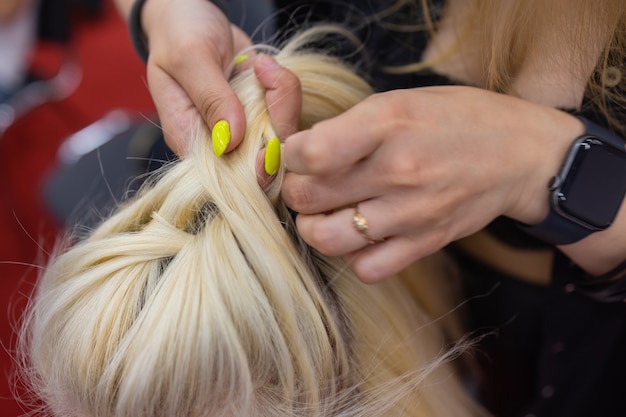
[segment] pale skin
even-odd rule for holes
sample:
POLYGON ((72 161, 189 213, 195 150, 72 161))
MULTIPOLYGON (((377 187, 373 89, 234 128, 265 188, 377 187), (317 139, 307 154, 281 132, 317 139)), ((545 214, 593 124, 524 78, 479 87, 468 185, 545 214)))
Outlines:
MULTIPOLYGON (((584 131, 582 123, 569 114, 556 110, 552 106, 578 108, 584 89, 584 79, 570 76, 566 70, 555 74, 553 66, 567 61, 566 53, 547 55, 532 54, 532 60, 516 81, 515 88, 523 99, 470 87, 436 87, 393 91, 374 95, 338 117, 320 123, 309 130, 293 134, 300 101, 298 79, 265 59, 254 60, 255 71, 268 91, 267 100, 274 125, 284 142, 283 159, 289 171, 283 187, 283 199, 299 213, 297 223, 300 234, 308 243, 327 255, 345 256, 354 272, 365 282, 378 282, 451 242, 477 232, 501 214, 530 225, 541 221, 549 211, 547 183, 557 172, 573 140, 584 131), (384 241, 371 245, 351 226, 355 203, 368 222, 371 238, 384 241)), ((185 154, 184 127, 200 114, 209 127, 222 118, 230 121, 233 136, 226 152, 240 143, 245 124, 240 104, 234 99, 226 80, 234 54, 250 41, 207 0, 148 0, 142 17, 149 43, 148 81, 161 118, 167 141, 177 153, 185 154)), ((569 258, 592 274, 603 274, 622 262, 626 253, 626 204, 611 227, 571 245, 559 247, 569 258)), ((470 84, 479 84, 484 74, 469 57, 441 64, 436 70, 470 84)), ((425 54, 436 53, 451 37, 444 24, 425 54)), ((131 0, 116 0, 123 14, 129 11, 131 0)), ((450 7, 447 19, 454 19, 456 7, 450 7)), ((590 72, 597 57, 589 57, 590 72)))

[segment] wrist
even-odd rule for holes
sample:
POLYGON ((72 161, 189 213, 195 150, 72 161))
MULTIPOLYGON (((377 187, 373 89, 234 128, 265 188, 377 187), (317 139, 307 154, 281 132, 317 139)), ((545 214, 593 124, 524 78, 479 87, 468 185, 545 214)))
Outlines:
POLYGON ((549 109, 548 117, 543 118, 537 117, 536 128, 516 140, 525 144, 522 146, 527 149, 531 146, 535 146, 526 153, 524 169, 519 175, 521 184, 518 188, 512 187, 513 193, 513 201, 504 215, 522 224, 531 225, 537 224, 547 217, 551 209, 550 200, 550 184, 556 174, 559 170, 574 140, 584 133, 584 125, 579 119, 567 113, 554 109, 549 109), (535 138, 541 138, 538 140, 531 140, 535 138), (542 124, 541 120, 545 120, 542 124))
POLYGON ((555 245, 568 245, 579 241, 593 233, 607 229, 615 221, 626 191, 626 184, 622 180, 626 175, 626 155, 623 138, 583 118, 578 118, 585 125, 585 133, 574 140, 560 168, 548 185, 550 209, 546 218, 536 225, 519 225, 525 232, 555 245))
POLYGON ((131 39, 136 52, 143 61, 147 62, 150 50, 149 34, 154 22, 160 20, 163 24, 163 12, 160 11, 163 7, 164 0, 133 0, 129 14, 128 22, 131 39))

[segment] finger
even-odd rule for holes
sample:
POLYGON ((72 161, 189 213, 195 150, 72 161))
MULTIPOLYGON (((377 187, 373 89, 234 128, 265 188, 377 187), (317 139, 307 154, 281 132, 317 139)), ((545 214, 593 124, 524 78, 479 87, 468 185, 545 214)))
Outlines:
MULTIPOLYGON (((202 116, 211 131, 220 132, 218 143, 214 142, 214 149, 216 154, 220 155, 231 150, 241 142, 245 129, 245 117, 242 105, 226 80, 222 70, 216 67, 204 67, 204 72, 194 75, 194 68, 184 70, 189 73, 185 75, 178 74, 177 81, 170 74, 159 67, 148 65, 148 80, 153 96, 155 104, 159 113, 168 145, 179 155, 184 155, 188 153, 193 130, 202 116), (216 125, 222 129, 216 130, 216 125)), ((202 64, 190 63, 190 67, 195 67, 202 64)))
POLYGON ((443 240, 438 233, 434 232, 427 235, 421 235, 417 238, 411 238, 400 236, 395 236, 379 244, 371 245, 354 253, 344 256, 346 263, 363 282, 372 284, 380 282, 398 273, 416 261, 432 254, 443 247, 443 240))
POLYGON ((188 144, 177 146, 177 141, 181 140, 176 132, 182 131, 189 138, 188 132, 203 120, 213 132, 216 122, 224 120, 216 132, 221 132, 220 153, 234 148, 241 140, 245 130, 245 120, 242 107, 227 81, 227 75, 232 66, 234 48, 243 44, 241 31, 231 30, 231 23, 214 3, 200 0, 191 0, 183 5, 173 2, 148 2, 141 17, 144 28, 149 37, 150 53, 147 66, 152 69, 152 80, 149 79, 152 95, 159 103, 158 110, 172 134, 168 135, 174 149, 189 148, 188 144), (153 74, 164 73, 157 81, 153 74), (167 91, 159 90, 166 85, 167 91), (174 99, 173 105, 168 101, 174 99), (181 124, 187 127, 178 128, 181 124))
POLYGON ((222 57, 218 48, 210 43, 198 46, 193 54, 188 54, 184 62, 179 62, 171 70, 172 77, 176 79, 182 88, 188 95, 191 102, 211 131, 214 139, 214 151, 219 155, 229 152, 237 146, 241 141, 245 132, 245 114, 241 103, 229 84, 227 71, 232 67, 232 54, 222 57))
POLYGON ((199 116, 189 97, 169 75, 157 67, 149 65, 147 69, 147 75, 148 81, 151 91, 160 92, 153 95, 153 100, 159 115, 159 119, 166 143, 170 149, 178 155, 182 157, 186 156, 189 152, 190 148, 190 143, 193 133, 192 126, 196 126, 199 116))
POLYGON ((288 172, 285 178, 281 191, 282 198, 288 206, 299 213, 312 214, 324 212, 349 205, 359 201, 371 200, 389 193, 395 185, 393 181, 394 168, 392 167, 394 159, 393 155, 386 157, 382 146, 375 153, 364 159, 335 172, 329 175, 322 176, 300 175, 288 172))
POLYGON ((273 128, 279 138, 285 138, 297 131, 302 107, 302 95, 300 81, 294 73, 279 65, 275 59, 265 54, 261 54, 255 59, 254 68, 255 73, 260 83, 266 90, 265 98, 273 128))
POLYGON ((349 172, 341 172, 336 175, 321 177, 294 174, 289 172, 285 176, 281 191, 281 195, 285 203, 296 212, 306 214, 313 214, 320 213, 350 205, 357 201, 368 200, 379 196, 381 191, 378 184, 379 178, 368 174, 374 168, 365 163, 356 163, 349 172))
POLYGON ((394 223, 392 216, 376 216, 385 205, 378 201, 367 201, 361 203, 356 207, 351 207, 336 211, 330 214, 298 215, 296 221, 299 233, 308 244, 324 254, 330 256, 342 256, 364 248, 372 244, 379 244, 392 233, 394 223))
POLYGON ((231 63, 230 70, 226 69, 226 73, 229 73, 229 79, 232 79, 239 74, 252 68, 257 55, 257 51, 251 47, 250 39, 248 38, 247 34, 237 27, 231 24, 231 28, 234 40, 234 51, 236 51, 231 63))
POLYGON ((231 31, 233 36, 233 41, 234 51, 241 51, 249 49, 252 43, 248 35, 240 28, 233 24, 230 24, 231 31))
POLYGON ((245 130, 245 115, 242 105, 219 68, 205 68, 203 72, 191 76, 190 80, 183 85, 184 89, 189 92, 192 101, 212 133, 214 149, 215 153, 219 156, 232 150, 242 141, 245 130), (196 83, 199 79, 203 82, 196 83))
POLYGON ((380 145, 385 135, 385 125, 377 121, 385 111, 376 108, 379 104, 374 100, 367 99, 339 116, 318 123, 308 130, 299 132, 287 138, 284 143, 284 161, 290 171, 300 174, 323 176, 343 170, 372 154, 380 145))

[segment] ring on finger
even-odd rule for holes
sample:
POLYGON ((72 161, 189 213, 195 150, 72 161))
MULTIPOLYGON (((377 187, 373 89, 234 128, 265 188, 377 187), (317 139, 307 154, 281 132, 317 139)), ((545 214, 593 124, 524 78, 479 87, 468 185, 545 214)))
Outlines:
POLYGON ((354 206, 354 214, 352 219, 352 223, 354 228, 361 236, 367 240, 370 245, 371 245, 384 241, 382 240, 376 240, 371 237, 368 231, 369 229, 368 220, 359 212, 358 204, 354 206))

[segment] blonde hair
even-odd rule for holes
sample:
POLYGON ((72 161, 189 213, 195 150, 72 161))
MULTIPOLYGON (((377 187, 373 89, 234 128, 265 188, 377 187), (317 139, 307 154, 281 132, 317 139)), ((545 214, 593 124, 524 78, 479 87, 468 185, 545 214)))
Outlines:
MULTIPOLYGON (((320 255, 297 238, 293 219, 279 196, 284 167, 265 191, 257 183, 255 164, 259 150, 275 136, 265 103, 263 90, 249 70, 231 81, 245 108, 248 124, 245 140, 234 152, 217 159, 211 150, 206 129, 200 126, 191 155, 160 173, 138 195, 83 240, 55 258, 40 279, 23 329, 28 377, 52 414, 98 417, 219 416, 469 416, 482 412, 466 394, 450 362, 461 351, 459 345, 450 346, 437 321, 416 301, 417 281, 433 273, 426 264, 414 265, 405 279, 395 278, 376 286, 362 285, 341 260, 320 255)), ((304 92, 300 129, 345 111, 372 93, 368 85, 338 60, 302 48, 330 30, 321 26, 291 40, 274 58, 299 77, 304 92)))
MULTIPOLYGON (((449 48, 431 60, 392 67, 381 64, 384 69, 392 73, 401 73, 419 71, 459 53, 470 54, 479 58, 481 67, 485 72, 484 84, 478 86, 494 91, 517 95, 513 85, 530 54, 542 49, 549 52, 548 56, 554 61, 548 64, 553 71, 569 71, 571 76, 586 83, 586 96, 615 130, 626 136, 626 124, 623 117, 626 103, 626 0, 527 0, 513 1, 491 0, 462 0, 465 13, 456 20, 458 40, 449 48), (613 67, 620 69, 621 84, 615 85, 616 81, 609 76, 615 72, 613 67), (589 57, 595 60, 593 68, 588 68, 589 57)), ((424 31, 434 34, 437 24, 432 13, 432 0, 397 0, 388 10, 375 16, 386 29, 401 31, 424 31), (417 7, 421 8, 422 20, 401 25, 390 24, 387 18, 403 7, 417 7)))

